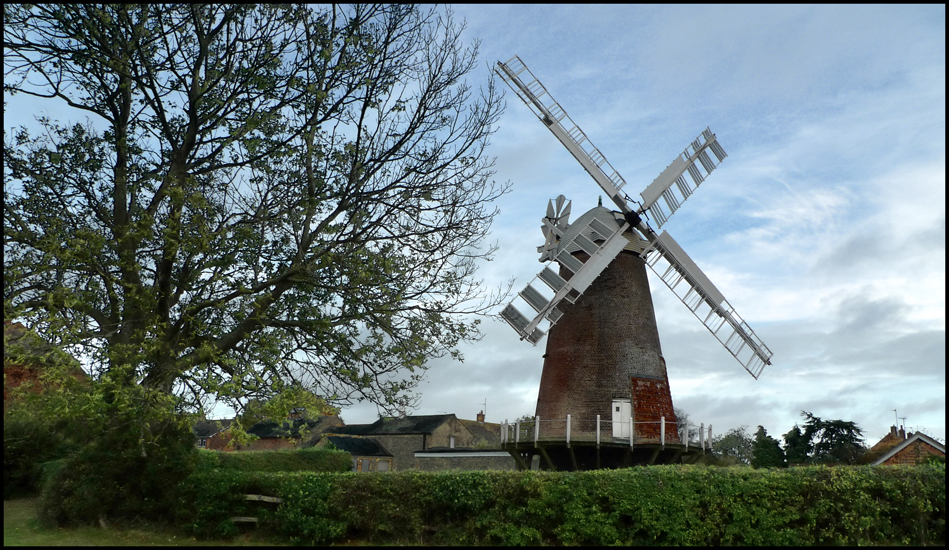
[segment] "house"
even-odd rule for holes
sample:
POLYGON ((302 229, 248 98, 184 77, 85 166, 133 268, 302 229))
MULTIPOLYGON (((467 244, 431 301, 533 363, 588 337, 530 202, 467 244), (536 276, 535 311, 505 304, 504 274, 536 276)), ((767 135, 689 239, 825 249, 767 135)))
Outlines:
POLYGON ((499 469, 515 469, 514 459, 500 448, 500 425, 483 423, 483 415, 476 421, 459 420, 454 414, 384 417, 371 424, 341 426, 326 432, 326 436, 356 436, 373 440, 378 443, 392 455, 392 470, 499 469))
POLYGON ((372 438, 350 435, 324 435, 316 445, 322 447, 331 445, 340 450, 350 453, 353 463, 353 471, 389 471, 393 469, 393 455, 379 442, 372 438))
POLYGON ((12 403, 11 391, 23 385, 30 384, 29 392, 38 393, 43 391, 41 376, 44 368, 54 364, 67 364, 72 377, 80 381, 90 380, 88 374, 83 371, 78 361, 67 353, 49 343, 35 332, 27 328, 21 323, 4 320, 4 344, 3 348, 4 366, 4 410, 12 403))
MULTIPOLYGON (((873 466, 891 466, 899 464, 921 464, 931 456, 937 456, 946 457, 946 446, 925 434, 910 432, 905 439, 898 441, 884 450, 880 457, 869 464, 873 466)), ((871 451, 884 441, 882 440, 871 448, 871 451)), ((892 435, 892 431, 886 436, 892 435)))
POLYGON ((194 432, 197 447, 212 450, 227 450, 227 444, 231 438, 225 433, 234 419, 229 419, 209 420, 203 419, 198 420, 194 428, 194 432))

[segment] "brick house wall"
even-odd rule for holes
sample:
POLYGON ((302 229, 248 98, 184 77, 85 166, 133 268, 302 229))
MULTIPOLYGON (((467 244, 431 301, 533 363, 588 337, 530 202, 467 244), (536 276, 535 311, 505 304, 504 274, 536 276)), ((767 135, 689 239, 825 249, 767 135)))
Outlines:
POLYGON ((883 462, 882 465, 908 465, 921 464, 929 455, 945 456, 945 452, 941 452, 922 440, 918 440, 913 442, 893 456, 883 462))
POLYGON ((206 444, 204 448, 209 450, 230 451, 236 450, 233 448, 227 448, 227 445, 231 439, 230 436, 223 433, 218 433, 206 438, 206 444))
POLYGON ((423 434, 373 434, 371 437, 379 442, 393 454, 393 471, 399 471, 419 468, 413 453, 418 450, 424 450, 427 436, 423 434))
POLYGON ((4 366, 4 409, 6 410, 12 403, 11 391, 29 382, 28 391, 35 394, 41 394, 45 389, 41 377, 44 368, 47 354, 57 355, 61 358, 74 362, 76 366, 70 371, 70 376, 79 381, 86 381, 90 379, 89 375, 84 372, 75 359, 70 357, 64 352, 53 347, 35 333, 26 328, 22 323, 5 320, 4 325, 4 366), (17 351, 23 354, 26 358, 15 361, 13 351, 17 351))

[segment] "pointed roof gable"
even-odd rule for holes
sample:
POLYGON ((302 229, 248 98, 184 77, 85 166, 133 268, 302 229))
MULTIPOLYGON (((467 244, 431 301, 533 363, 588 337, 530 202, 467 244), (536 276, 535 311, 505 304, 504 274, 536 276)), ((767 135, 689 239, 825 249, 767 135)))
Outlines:
POLYGON ((481 422, 474 420, 458 419, 475 437, 480 442, 485 442, 488 446, 493 447, 500 448, 500 424, 494 423, 481 422))
POLYGON ((195 436, 204 438, 211 437, 229 428, 234 419, 221 419, 215 420, 201 419, 196 422, 193 431, 195 436))
POLYGON ((874 466, 883 464, 887 460, 894 456, 904 449, 908 447, 916 441, 920 441, 933 447, 944 454, 945 454, 945 448, 943 444, 941 444, 930 437, 920 433, 916 433, 910 437, 895 446, 872 463, 874 466))

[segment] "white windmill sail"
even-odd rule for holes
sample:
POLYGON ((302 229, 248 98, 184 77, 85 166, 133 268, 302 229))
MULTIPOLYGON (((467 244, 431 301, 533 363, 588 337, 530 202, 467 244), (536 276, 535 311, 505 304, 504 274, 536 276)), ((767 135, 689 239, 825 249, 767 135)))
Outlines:
POLYGON ((756 380, 766 365, 771 365, 772 353, 729 303, 703 272, 667 232, 663 231, 650 245, 653 254, 647 249, 647 264, 686 306, 745 368, 756 380))
MULTIPOLYGON (((635 209, 627 203, 628 196, 621 192, 626 182, 531 72, 517 55, 505 63, 498 61, 496 72, 580 163, 623 213, 628 225, 639 231, 650 244, 642 254, 650 267, 743 366, 757 379, 765 365, 770 365, 771 352, 740 317, 706 276, 665 231, 658 236, 640 216, 647 214, 661 227, 668 219, 718 165, 706 154, 709 149, 720 163, 727 155, 708 127, 641 193, 644 203, 635 209), (695 187, 690 186, 684 176, 687 171, 695 187), (660 196, 670 212, 665 212, 659 201, 660 196), (661 260, 669 266, 656 267, 661 260)), ((539 314, 531 321, 510 304, 501 314, 522 336, 536 343, 545 334, 535 327, 545 316, 554 323, 561 314, 553 302, 564 298, 560 294, 565 285, 561 285, 556 297, 548 303, 536 297, 536 289, 529 286, 520 294, 539 314)), ((580 263, 578 259, 559 254, 556 259, 576 274, 571 280, 585 288, 619 252, 621 246, 600 266, 601 260, 586 262, 596 267, 580 278, 580 266, 571 267, 570 262, 580 263)), ((544 233, 549 238, 542 250, 549 253, 551 239, 560 233, 544 233)), ((555 231, 554 224, 544 222, 549 231, 555 231)))
MULTIPOLYGON (((535 345, 546 334, 538 326, 545 318, 553 326, 563 314, 556 307, 564 298, 573 303, 590 285, 629 242, 623 235, 630 227, 628 223, 624 223, 616 229, 612 230, 595 217, 571 238, 561 241, 557 254, 552 260, 574 273, 567 281, 548 265, 517 295, 536 311, 536 315, 531 319, 522 314, 511 302, 500 314, 522 337, 535 345), (538 279, 542 280, 555 294, 548 300, 532 283, 538 279), (567 249, 573 249, 574 245, 588 254, 589 258, 584 263, 567 249), (599 246, 594 240, 584 236, 590 229, 605 240, 599 246)), ((548 229, 563 238, 565 232, 555 224, 549 224, 548 229)))
POLYGON ((707 128, 641 193, 643 202, 637 213, 648 212, 659 228, 665 223, 670 215, 676 211, 704 180, 721 162, 727 155, 717 141, 716 136, 707 128), (670 212, 665 212, 658 200, 661 196, 670 212), (719 163, 714 162, 707 154, 708 149, 712 151, 719 163), (694 187, 685 179, 685 173, 689 174, 694 187), (695 161, 697 160, 706 173, 701 172, 695 161))
POLYGON ((626 183, 618 172, 607 162, 605 157, 593 144, 519 58, 515 56, 506 63, 498 62, 497 73, 573 155, 622 211, 629 212, 630 208, 619 192, 626 183))

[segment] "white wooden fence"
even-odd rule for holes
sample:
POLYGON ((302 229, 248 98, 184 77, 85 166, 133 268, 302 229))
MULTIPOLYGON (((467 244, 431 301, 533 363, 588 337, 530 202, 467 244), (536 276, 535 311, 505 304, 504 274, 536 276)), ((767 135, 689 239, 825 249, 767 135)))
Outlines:
POLYGON ((711 450, 712 430, 711 424, 706 428, 704 423, 697 425, 692 424, 679 426, 674 422, 666 422, 665 417, 660 417, 659 421, 632 422, 632 431, 630 421, 620 422, 601 419, 600 414, 594 419, 574 419, 568 414, 565 419, 544 419, 537 417, 530 421, 517 421, 511 424, 506 420, 501 425, 501 445, 512 444, 563 441, 569 446, 572 441, 595 442, 596 444, 626 442, 632 447, 637 443, 658 443, 663 446, 676 442, 666 435, 671 434, 670 430, 679 430, 679 439, 687 449, 691 446, 711 450), (637 426, 643 427, 647 425, 659 425, 659 437, 651 436, 636 430, 637 426), (698 441, 689 441, 688 432, 692 426, 698 428, 698 441))

